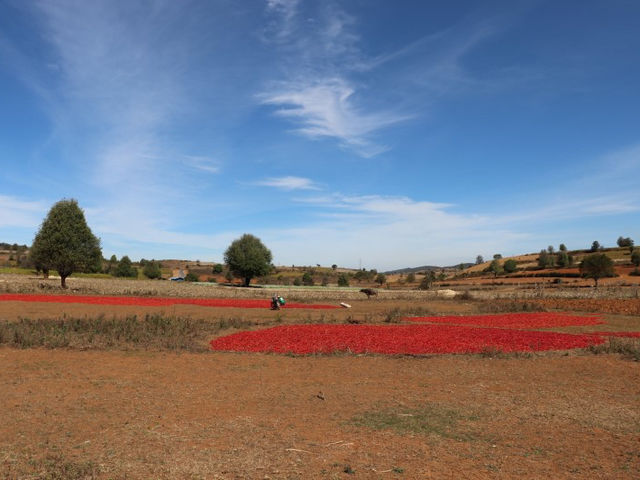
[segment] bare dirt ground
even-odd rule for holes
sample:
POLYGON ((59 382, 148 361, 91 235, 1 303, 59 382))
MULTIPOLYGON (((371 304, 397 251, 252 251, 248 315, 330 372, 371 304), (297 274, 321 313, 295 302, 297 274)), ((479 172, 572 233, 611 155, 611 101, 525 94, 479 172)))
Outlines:
MULTIPOLYGON (((499 357, 456 355, 421 357, 352 356, 348 355, 297 357, 261 354, 203 353, 177 353, 157 351, 11 349, 0 347, 0 478, 73 478, 128 479, 149 478, 228 479, 460 479, 547 479, 631 479, 640 478, 640 364, 618 355, 575 352, 499 357)), ((254 321, 252 328, 261 328, 261 322, 382 322, 401 313, 478 313, 491 302, 427 300, 354 300, 350 310, 270 312, 266 310, 210 308, 184 305, 158 308, 0 302, 0 320, 15 321, 21 317, 38 318, 141 315, 152 313, 204 319, 243 318, 254 321)), ((640 330, 640 316, 606 314, 603 329, 640 330)))

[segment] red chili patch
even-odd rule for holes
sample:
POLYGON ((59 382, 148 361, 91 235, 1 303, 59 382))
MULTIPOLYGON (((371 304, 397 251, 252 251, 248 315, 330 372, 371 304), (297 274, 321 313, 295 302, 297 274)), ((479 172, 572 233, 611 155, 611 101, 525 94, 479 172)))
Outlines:
POLYGON ((494 349, 506 352, 574 349, 604 343, 604 337, 593 335, 579 335, 551 332, 525 331, 521 330, 442 325, 398 325, 390 326, 368 325, 293 325, 281 326, 262 330, 240 332, 213 340, 211 344, 212 350, 225 351, 267 352, 302 354, 343 352, 389 354, 434 354, 457 353, 479 353, 488 349, 494 349))

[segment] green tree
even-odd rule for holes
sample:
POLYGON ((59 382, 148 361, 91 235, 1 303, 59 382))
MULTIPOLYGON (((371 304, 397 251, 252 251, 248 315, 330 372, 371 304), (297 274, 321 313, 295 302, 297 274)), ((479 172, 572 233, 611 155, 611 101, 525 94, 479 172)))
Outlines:
POLYGON ((118 262, 116 255, 114 255, 116 254, 112 255, 107 263, 106 273, 113 274, 118 262))
POLYGON ((635 266, 635 273, 638 273, 638 268, 640 265, 640 250, 637 249, 632 252, 631 257, 631 261, 635 266))
POLYGON ((138 271, 133 265, 129 257, 125 255, 120 260, 115 268, 113 275, 117 277, 122 277, 137 278, 138 271))
POLYGON ((312 286, 314 285, 314 281, 312 275, 309 273, 311 272, 304 272, 303 276, 302 277, 302 284, 306 286, 312 286))
POLYGON ((597 240, 593 242, 591 247, 590 250, 592 252, 596 252, 602 249, 603 248, 597 240))
POLYGON ((386 277, 387 276, 383 273, 378 273, 374 281, 380 285, 381 285, 385 284, 387 280, 386 277))
POLYGON ((411 272, 407 275, 406 282, 408 283, 412 283, 416 281, 415 273, 411 272))
POLYGON ((158 263, 152 260, 146 262, 143 268, 143 273, 147 278, 152 279, 156 279, 161 277, 161 271, 160 267, 158 263))
POLYGON ((501 254, 497 253, 499 254, 494 254, 493 256, 494 260, 499 260, 503 258, 501 254))
POLYGON ((244 280, 244 286, 249 286, 252 278, 267 275, 271 270, 272 253, 261 241, 260 239, 250 234, 245 234, 241 237, 233 241, 224 254, 224 259, 230 271, 236 276, 244 280))
POLYGON ((548 268, 553 267, 554 263, 554 255, 549 254, 548 251, 544 249, 540 251, 538 259, 538 266, 541 268, 548 268))
POLYGON ((223 271, 223 265, 221 264, 215 264, 212 269, 212 273, 215 274, 221 274, 223 271))
POLYGON ((634 245, 634 241, 629 237, 624 237, 620 236, 617 240, 617 245, 620 247, 633 247, 634 245))
POLYGON ((432 270, 428 270, 422 280, 418 288, 422 290, 428 290, 432 285, 436 278, 435 272, 432 270))
POLYGON ((66 289, 66 278, 74 272, 91 270, 102 258, 100 240, 94 236, 86 222, 83 212, 75 199, 59 201, 52 207, 36 235, 31 248, 30 254, 34 264, 44 271, 51 269, 56 269, 61 278, 61 287, 66 289))
POLYGON ((502 267, 500 264, 499 260, 494 258, 489 267, 489 271, 494 274, 494 279, 499 274, 502 272, 502 267))
POLYGON ((345 273, 341 273, 338 277, 338 281, 337 282, 339 287, 348 287, 349 285, 349 280, 346 274, 345 273))
POLYGON ((185 277, 185 281, 192 282, 198 282, 199 280, 199 279, 198 275, 192 272, 189 272, 185 277))
POLYGON ((505 272, 508 273, 512 273, 516 271, 517 269, 517 263, 514 259, 509 259, 504 262, 504 263, 503 267, 505 272))
POLYGON ((573 257, 566 252, 561 250, 559 254, 557 255, 556 262, 559 267, 567 267, 573 264, 573 257))
POLYGON ((484 259, 482 255, 478 255, 475 262, 477 266, 478 265, 484 263, 484 259))
POLYGON ((610 277, 615 276, 614 269, 614 261, 605 254, 591 254, 584 258, 580 265, 580 270, 584 278, 591 278, 594 280, 596 288, 598 285, 598 279, 605 277, 610 277))
POLYGON ((568 251, 567 250, 567 246, 566 248, 565 244, 561 243, 559 246, 559 251, 564 252, 568 251))
POLYGON ((335 271, 337 268, 337 264, 332 264, 331 268, 335 271))

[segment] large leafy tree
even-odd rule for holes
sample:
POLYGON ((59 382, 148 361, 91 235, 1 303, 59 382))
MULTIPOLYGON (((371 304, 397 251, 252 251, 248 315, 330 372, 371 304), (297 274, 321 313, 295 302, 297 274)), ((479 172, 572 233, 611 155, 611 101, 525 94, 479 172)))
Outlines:
POLYGON ((68 200, 64 199, 54 204, 41 226, 34 239, 30 254, 34 264, 40 266, 42 270, 56 269, 61 278, 61 287, 66 289, 66 278, 74 272, 79 271, 92 271, 102 258, 100 240, 94 236, 86 222, 83 212, 75 199, 68 200))
POLYGON ((614 269, 614 263, 612 259, 605 254, 591 254, 584 258, 580 265, 580 271, 584 277, 593 279, 597 288, 598 284, 598 279, 605 277, 611 277, 615 276, 614 269))
POLYGON ((271 270, 272 253, 261 241, 260 239, 250 234, 244 234, 242 237, 233 241, 224 254, 224 260, 232 274, 244 280, 244 285, 249 286, 252 278, 269 274, 271 270))

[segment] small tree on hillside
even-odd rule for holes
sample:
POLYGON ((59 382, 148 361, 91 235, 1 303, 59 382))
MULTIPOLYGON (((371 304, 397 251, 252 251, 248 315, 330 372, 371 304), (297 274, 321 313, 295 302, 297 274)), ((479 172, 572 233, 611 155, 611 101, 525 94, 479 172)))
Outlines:
POLYGON ((594 279, 596 288, 598 285, 598 279, 606 277, 611 277, 615 276, 614 269, 614 261, 605 254, 591 254, 584 258, 580 265, 580 270, 584 278, 590 278, 594 279))
POLYGON ((147 278, 152 279, 156 279, 161 277, 161 271, 160 267, 158 263, 152 260, 146 262, 143 269, 143 273, 147 278))
POLYGON ((409 283, 414 283, 416 279, 415 274, 416 273, 411 272, 407 275, 406 280, 406 282, 409 283))
POLYGON ((422 280, 418 288, 421 290, 429 290, 436 279, 436 275, 435 274, 432 270, 428 270, 422 280))
POLYGON ((559 251, 564 252, 568 251, 567 250, 567 246, 566 248, 565 244, 561 243, 559 246, 559 251))
POLYGON ((509 259, 504 262, 504 263, 503 267, 505 272, 508 273, 512 273, 516 271, 517 269, 517 263, 514 259, 509 259))
POLYGON ((491 263, 489 267, 489 271, 494 274, 494 278, 496 278, 498 274, 502 272, 502 267, 498 259, 494 259, 491 263))
POLYGON ((573 263, 573 257, 570 255, 565 251, 559 251, 561 252, 557 255, 556 262, 559 267, 568 267, 572 265, 573 263))
POLYGON ((554 263, 554 255, 549 254, 547 250, 541 250, 539 254, 538 261, 538 266, 541 268, 548 268, 553 267, 554 263))
POLYGON ((261 241, 260 239, 250 234, 245 234, 240 238, 233 241, 226 251, 224 255, 225 262, 228 266, 229 270, 236 276, 244 280, 244 286, 248 287, 252 278, 267 275, 271 270, 272 253, 261 241))
POLYGON ((493 257, 494 260, 499 260, 503 258, 501 254, 497 253, 499 254, 494 254, 493 257))
POLYGON ((212 268, 212 273, 215 274, 222 274, 223 272, 223 265, 221 264, 215 264, 212 268))
POLYGON ((484 263, 484 259, 482 255, 478 255, 475 262, 477 266, 478 265, 484 263))
POLYGON ((60 200, 52 207, 36 235, 31 248, 30 254, 34 264, 44 271, 51 269, 57 270, 61 278, 61 287, 66 289, 66 278, 74 272, 92 270, 102 259, 102 254, 100 246, 100 240, 94 236, 87 224, 83 213, 76 200, 60 200))
POLYGON ((631 261, 635 266, 635 272, 637 275, 638 271, 638 267, 640 266, 640 250, 637 249, 632 252, 631 257, 631 261))
POLYGON ((306 286, 312 286, 314 285, 314 281, 312 275, 309 273, 311 272, 304 272, 303 276, 302 277, 302 284, 306 286))
POLYGON ((386 277, 387 276, 383 273, 379 273, 376 277, 374 281, 380 285, 381 285, 385 284, 387 280, 386 277))
POLYGON ((634 241, 629 237, 624 237, 620 236, 617 240, 617 245, 622 248, 623 247, 633 247, 634 243, 634 241))
POLYGON ((338 278, 337 282, 339 287, 348 287, 349 285, 349 281, 347 276, 345 273, 341 273, 338 277, 338 278))
POLYGON ((596 252, 602 249, 603 248, 597 240, 593 242, 591 247, 590 250, 592 252, 596 252))
POLYGON ((137 278, 138 273, 137 268, 134 267, 129 257, 125 255, 121 259, 116 267, 113 275, 117 277, 122 277, 137 278))
POLYGON ((199 279, 198 275, 193 272, 189 272, 185 277, 185 281, 190 282, 198 282, 199 280, 199 279))

